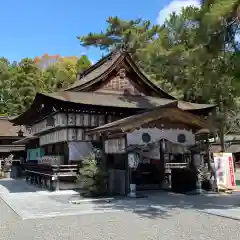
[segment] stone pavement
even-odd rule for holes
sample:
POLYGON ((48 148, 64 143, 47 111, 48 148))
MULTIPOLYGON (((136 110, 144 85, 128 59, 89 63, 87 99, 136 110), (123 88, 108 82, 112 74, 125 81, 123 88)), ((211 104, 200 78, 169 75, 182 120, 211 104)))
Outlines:
POLYGON ((213 209, 227 210, 232 209, 238 204, 239 200, 240 194, 225 195, 209 194, 198 196, 189 196, 178 194, 171 194, 163 192, 147 192, 148 198, 130 200, 125 198, 119 199, 107 204, 101 203, 96 204, 86 203, 78 205, 68 204, 69 198, 72 200, 74 192, 69 191, 53 192, 43 191, 20 180, 3 182, 0 179, 0 240, 17 240, 21 239, 30 240, 74 240, 78 239, 91 240, 123 240, 127 239, 150 240, 203 240, 224 240, 228 239, 235 240, 239 240, 239 222, 234 220, 207 214, 202 211, 213 209), (23 220, 14 213, 8 206, 9 204, 22 215, 23 220), (93 214, 95 213, 105 213, 103 214, 93 214), (2 196, 5 201, 1 200, 2 196))
POLYGON ((234 208, 226 209, 210 209, 202 210, 203 213, 205 213, 217 216, 228 218, 236 220, 240 220, 240 207, 235 207, 237 208, 232 207, 234 208))
POLYGON ((72 191, 63 191, 55 192, 43 191, 35 186, 29 185, 22 180, 0 180, 0 197, 22 220, 31 219, 55 217, 63 216, 80 215, 103 213, 112 213, 122 211, 133 211, 145 214, 162 214, 166 208, 156 205, 148 199, 141 199, 137 200, 127 199, 119 199, 109 203, 103 202, 86 202, 82 204, 72 204, 68 202, 77 197, 76 192, 72 191))
POLYGON ((111 208, 111 204, 107 204, 101 205, 89 203, 85 204, 78 204, 63 203, 54 199, 51 199, 50 196, 44 196, 40 194, 33 195, 32 193, 28 194, 23 194, 19 195, 15 194, 15 195, 2 196, 2 199, 24 220, 29 219, 64 216, 75 215, 90 214, 94 213, 94 214, 98 213, 115 212, 120 210, 111 208))
POLYGON ((162 193, 153 194, 149 197, 152 201, 156 202, 160 205, 167 208, 193 209, 199 212, 232 219, 236 220, 240 220, 240 192, 235 192, 231 194, 213 193, 205 193, 201 195, 189 195, 170 193, 166 194, 162 193))
POLYGON ((193 209, 203 213, 232 218, 233 219, 240 220, 240 209, 238 205, 240 201, 240 193, 235 193, 230 195, 212 194, 207 194, 200 196, 189 196, 178 194, 171 194, 163 192, 147 192, 148 198, 138 199, 131 199, 125 198, 115 200, 109 203, 100 202, 94 203, 89 202, 82 204, 70 204, 69 201, 76 197, 76 192, 72 191, 67 191, 53 192, 45 191, 27 183, 22 180, 0 180, 0 196, 7 205, 19 215, 21 219, 31 219, 55 217, 62 216, 81 215, 103 213, 112 213, 121 211, 128 212, 136 212, 143 215, 152 215, 156 216, 166 214, 168 210, 173 208, 178 209, 193 209))
POLYGON ((40 189, 35 187, 35 186, 27 184, 24 180, 4 179, 0 179, 0 195, 2 195, 12 193, 21 193, 32 192, 36 192, 40 191, 40 189))
POLYGON ((110 204, 96 204, 90 203, 79 205, 69 204, 70 197, 71 198, 77 194, 75 191, 64 191, 54 192, 44 191, 32 185, 30 185, 22 180, 0 180, 0 198, 22 219, 29 219, 51 217, 62 216, 75 215, 97 213, 114 212, 119 210, 115 209, 112 209, 110 204))
POLYGON ((27 240, 74 240, 78 239, 89 240, 125 240, 129 239, 136 240, 200 240, 239 240, 239 222, 230 219, 218 217, 212 215, 208 215, 191 209, 178 209, 170 208, 166 214, 160 214, 143 212, 140 208, 138 212, 128 211, 120 211, 112 213, 100 214, 91 214, 75 215, 60 217, 23 220, 14 219, 14 215, 10 216, 7 209, 0 200, 0 240, 18 240, 22 239, 27 240), (1 220, 2 216, 4 218, 1 225, 1 220))

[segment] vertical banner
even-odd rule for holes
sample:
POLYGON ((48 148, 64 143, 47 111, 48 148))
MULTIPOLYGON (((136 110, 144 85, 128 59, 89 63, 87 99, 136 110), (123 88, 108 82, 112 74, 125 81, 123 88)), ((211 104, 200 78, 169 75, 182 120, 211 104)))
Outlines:
POLYGON ((219 189, 234 189, 236 186, 235 177, 234 166, 233 162, 232 153, 215 153, 213 154, 214 158, 214 162, 216 171, 217 183, 219 189))
POLYGON ((235 174, 234 167, 233 158, 231 153, 229 153, 228 160, 228 168, 229 166, 228 173, 228 188, 230 189, 234 189, 236 186, 235 174))
POLYGON ((227 162, 225 158, 223 156, 224 153, 215 153, 213 154, 214 158, 214 161, 216 172, 217 181, 217 185, 219 189, 226 189, 227 187, 227 165, 226 167, 227 162))

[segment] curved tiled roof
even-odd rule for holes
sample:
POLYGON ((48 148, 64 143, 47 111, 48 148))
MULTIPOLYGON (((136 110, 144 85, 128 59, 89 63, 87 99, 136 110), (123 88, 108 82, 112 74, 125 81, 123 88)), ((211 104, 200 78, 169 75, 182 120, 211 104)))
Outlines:
POLYGON ((26 135, 29 135, 24 127, 16 126, 15 126, 8 120, 7 116, 0 116, 0 137, 18 137, 18 131, 21 129, 26 137, 26 135))
POLYGON ((151 82, 146 76, 140 69, 132 59, 129 53, 120 51, 113 51, 88 69, 83 72, 84 73, 79 74, 77 81, 67 88, 66 87, 65 91, 86 91, 86 87, 88 87, 102 80, 106 75, 112 71, 124 60, 126 60, 131 67, 138 76, 138 77, 147 87, 151 89, 159 96, 170 99, 174 99, 176 98, 172 96, 166 92, 158 86, 151 82))
POLYGON ((147 109, 151 109, 173 102, 177 102, 178 107, 183 110, 188 111, 192 111, 202 109, 210 109, 215 107, 215 105, 199 104, 192 103, 163 98, 152 97, 148 96, 134 95, 129 95, 111 94, 91 92, 82 92, 62 91, 48 94, 46 93, 37 93, 37 94, 31 106, 22 114, 14 118, 8 119, 16 124, 26 124, 26 119, 30 119, 34 121, 33 119, 35 114, 39 114, 38 109, 41 104, 45 101, 49 102, 53 99, 64 102, 75 103, 84 105, 88 106, 90 105, 95 106, 112 107, 119 108, 140 109, 142 110, 147 109))

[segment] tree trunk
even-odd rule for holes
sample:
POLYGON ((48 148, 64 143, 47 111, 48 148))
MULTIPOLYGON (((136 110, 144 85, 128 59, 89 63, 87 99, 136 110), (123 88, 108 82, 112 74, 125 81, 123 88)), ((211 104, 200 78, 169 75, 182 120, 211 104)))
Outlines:
POLYGON ((225 133, 224 128, 225 130, 224 126, 224 122, 222 118, 221 122, 220 133, 220 137, 221 151, 224 152, 225 152, 225 138, 224 137, 225 133))
POLYGON ((225 133, 225 117, 224 112, 223 101, 220 101, 220 139, 221 151, 224 152, 225 152, 225 137, 224 139, 225 133))

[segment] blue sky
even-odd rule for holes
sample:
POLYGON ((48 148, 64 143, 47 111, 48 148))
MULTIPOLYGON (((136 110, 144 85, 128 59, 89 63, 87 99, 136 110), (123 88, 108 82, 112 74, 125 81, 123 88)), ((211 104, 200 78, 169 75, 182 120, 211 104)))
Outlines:
POLYGON ((124 19, 134 19, 139 17, 150 20, 154 23, 161 22, 166 18, 169 13, 174 10, 178 12, 182 6, 193 5, 197 5, 199 0, 138 0, 123 0, 119 1, 103 0, 84 1, 79 0, 6 0, 1 0, 0 17, 1 27, 0 50, 0 56, 4 56, 11 61, 16 60, 18 61, 25 57, 29 57, 33 58, 37 56, 42 56, 45 52, 51 55, 58 54, 65 56, 79 56, 85 52, 93 62, 97 61, 101 55, 97 49, 91 49, 87 50, 81 47, 75 36, 85 35, 91 32, 98 32, 105 29, 106 25, 105 21, 108 16, 118 16, 124 19))

